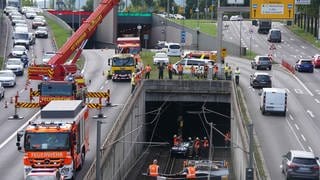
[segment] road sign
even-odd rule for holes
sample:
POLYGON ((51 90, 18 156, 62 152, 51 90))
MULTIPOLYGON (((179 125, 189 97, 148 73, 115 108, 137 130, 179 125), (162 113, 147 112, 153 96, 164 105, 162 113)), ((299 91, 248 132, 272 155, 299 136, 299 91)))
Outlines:
POLYGON ((181 32, 181 43, 185 43, 186 35, 186 33, 183 29, 181 32))
POLYGON ((244 0, 228 0, 227 3, 228 4, 244 4, 244 0))
POLYGON ((294 18, 294 1, 296 0, 263 0, 265 1, 257 0, 251 0, 250 9, 250 18, 253 19, 290 19, 294 18))
POLYGON ((295 0, 295 4, 298 5, 310 5, 311 4, 311 0, 295 0))

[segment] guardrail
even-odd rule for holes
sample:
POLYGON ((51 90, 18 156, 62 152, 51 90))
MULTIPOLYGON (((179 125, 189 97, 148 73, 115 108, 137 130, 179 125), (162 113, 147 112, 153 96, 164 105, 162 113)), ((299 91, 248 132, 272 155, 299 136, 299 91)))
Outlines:
POLYGON ((291 72, 291 73, 295 74, 295 70, 294 66, 290 64, 286 61, 282 59, 281 64, 281 65, 291 72))

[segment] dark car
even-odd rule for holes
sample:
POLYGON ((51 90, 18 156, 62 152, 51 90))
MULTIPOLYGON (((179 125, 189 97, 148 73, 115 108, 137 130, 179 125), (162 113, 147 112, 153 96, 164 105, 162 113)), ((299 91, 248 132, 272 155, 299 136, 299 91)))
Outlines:
MULTIPOLYGON (((171 155, 173 156, 177 156, 175 157, 179 156, 186 157, 192 148, 192 146, 190 142, 181 142, 179 145, 175 146, 174 145, 171 149, 171 155)), ((192 149, 191 151, 192 153, 192 149)))
POLYGON ((267 73, 260 72, 256 72, 256 73, 250 75, 250 85, 254 88, 259 88, 270 87, 271 89, 272 85, 271 76, 267 73))
POLYGON ((295 70, 299 72, 308 72, 313 73, 314 69, 314 67, 313 60, 311 59, 300 59, 296 62, 295 66, 295 70))
POLYGON ((270 42, 281 43, 282 39, 281 35, 281 31, 278 29, 270 29, 269 31, 267 40, 270 42))
POLYGON ((282 172, 286 177, 286 179, 296 178, 302 179, 300 178, 307 179, 312 179, 319 180, 319 164, 318 160, 319 158, 315 156, 313 152, 302 151, 298 150, 290 150, 288 153, 282 156, 282 164, 281 166, 282 172))
POLYGON ((271 60, 269 56, 256 56, 252 62, 251 63, 251 68, 254 69, 258 70, 261 69, 267 69, 271 70, 272 68, 272 64, 271 60))

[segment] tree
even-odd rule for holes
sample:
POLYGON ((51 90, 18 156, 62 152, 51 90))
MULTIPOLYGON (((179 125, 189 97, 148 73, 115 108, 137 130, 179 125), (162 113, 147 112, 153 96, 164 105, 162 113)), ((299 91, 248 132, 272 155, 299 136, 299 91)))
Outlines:
POLYGON ((82 9, 85 11, 93 11, 93 0, 87 0, 86 3, 86 5, 82 6, 82 9))

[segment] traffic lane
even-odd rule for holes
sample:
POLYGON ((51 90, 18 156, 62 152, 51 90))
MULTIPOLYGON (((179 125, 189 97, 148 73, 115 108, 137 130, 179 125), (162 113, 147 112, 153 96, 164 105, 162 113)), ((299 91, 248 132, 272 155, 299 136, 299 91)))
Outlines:
MULTIPOLYGON (((102 113, 107 118, 101 119, 104 122, 101 127, 101 139, 103 143, 113 125, 115 120, 116 120, 129 96, 130 96, 131 86, 129 82, 113 82, 110 80, 106 80, 106 76, 103 76, 102 73, 107 67, 107 59, 114 54, 114 50, 84 50, 83 54, 86 60, 84 75, 85 75, 87 81, 91 79, 91 83, 89 87, 89 91, 106 91, 110 88, 111 100, 111 106, 104 107, 102 113)), ((85 164, 83 168, 80 172, 77 172, 76 179, 82 179, 89 169, 96 156, 95 152, 96 146, 96 119, 91 118, 90 121, 91 130, 90 133, 90 150, 86 156, 86 160, 85 164)), ((93 109, 89 112, 91 116, 97 115, 100 111, 93 109)))
POLYGON ((36 48, 34 48, 34 52, 31 58, 31 59, 35 61, 36 64, 41 64, 43 63, 42 59, 45 52, 51 51, 55 52, 56 50, 54 43, 54 39, 53 41, 51 34, 49 32, 49 37, 47 39, 41 38, 36 38, 36 48))
MULTIPOLYGON (((249 82, 249 74, 256 72, 249 67, 247 62, 238 58, 233 58, 232 62, 237 64, 240 68, 241 72, 240 83, 241 88, 244 95, 250 116, 254 124, 255 132, 259 140, 259 144, 262 148, 264 159, 271 176, 271 179, 282 179, 281 171, 279 167, 281 163, 281 157, 284 153, 290 149, 301 149, 303 145, 301 146, 300 140, 296 138, 295 133, 292 129, 292 125, 288 123, 288 117, 276 116, 263 116, 260 111, 259 107, 260 101, 259 90, 251 88, 249 82)), ((276 77, 278 75, 273 71, 278 71, 278 67, 274 67, 272 71, 265 71, 276 77)), ((278 81, 273 81, 273 87, 281 87, 282 82, 280 85, 278 81)), ((284 72, 282 75, 283 76, 287 75, 284 72)))

